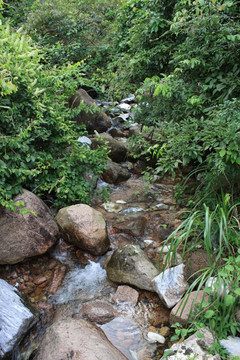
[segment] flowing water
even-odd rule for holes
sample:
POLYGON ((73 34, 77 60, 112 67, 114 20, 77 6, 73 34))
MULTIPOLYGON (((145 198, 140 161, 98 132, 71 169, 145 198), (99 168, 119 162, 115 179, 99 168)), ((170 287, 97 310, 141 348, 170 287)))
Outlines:
MULTIPOLYGON (((172 198, 172 184, 169 180, 146 187, 145 181, 140 177, 133 175, 127 182, 117 185, 110 185, 110 198, 107 204, 95 204, 95 208, 102 213, 106 221, 112 249, 105 256, 95 258, 78 250, 74 246, 67 244, 62 240, 47 254, 41 257, 27 260, 21 265, 16 265, 1 267, 5 274, 1 277, 14 285, 18 282, 20 290, 26 291, 31 302, 37 306, 43 314, 40 326, 26 339, 20 355, 19 350, 15 351, 14 360, 28 360, 34 358, 32 352, 36 349, 44 330, 51 320, 71 316, 77 316, 83 304, 93 301, 104 301, 112 305, 116 313, 115 318, 102 325, 98 325, 103 330, 110 341, 130 360, 145 360, 157 358, 163 353, 164 345, 149 342, 147 334, 152 328, 159 329, 168 324, 169 310, 164 307, 156 294, 151 293, 137 289, 139 293, 139 300, 136 306, 133 304, 112 302, 118 285, 113 283, 108 280, 104 266, 107 259, 115 249, 127 244, 138 244, 154 262, 158 263, 158 257, 157 248, 161 243, 175 227, 176 218, 173 209, 174 202, 172 198), (64 278, 55 294, 49 293, 49 279, 53 272, 59 274, 59 278, 64 278), (45 283, 36 285, 34 279, 40 275, 46 278, 45 283)), ((107 186, 105 182, 99 181, 99 187, 107 186)))

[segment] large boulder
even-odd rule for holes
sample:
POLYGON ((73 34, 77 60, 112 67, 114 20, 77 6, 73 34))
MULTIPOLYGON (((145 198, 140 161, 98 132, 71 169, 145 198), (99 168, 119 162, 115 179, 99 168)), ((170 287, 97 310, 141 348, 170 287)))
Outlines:
POLYGON ((47 329, 35 360, 66 360, 70 359, 75 360, 97 360, 101 359, 108 360, 126 360, 127 358, 109 342, 107 338, 101 330, 93 325, 82 319, 74 319, 70 318, 68 319, 60 320, 47 329))
POLYGON ((85 125, 87 130, 89 134, 93 134, 95 130, 100 133, 105 131, 112 125, 107 115, 103 112, 98 110, 98 107, 93 99, 88 94, 85 90, 79 89, 77 93, 72 96, 69 102, 70 108, 76 108, 82 103, 86 105, 88 109, 87 111, 83 110, 77 115, 74 119, 78 125, 85 125))
POLYGON ((15 264, 27 258, 45 253, 57 240, 58 232, 58 227, 49 210, 42 200, 28 190, 23 190, 22 194, 17 195, 14 199, 15 202, 24 202, 24 207, 34 212, 27 212, 27 214, 23 215, 18 211, 14 212, 2 207, 0 209, 0 264, 15 264))
POLYGON ((101 145, 107 142, 109 151, 108 155, 111 160, 118 163, 118 162, 122 162, 126 160, 127 153, 127 149, 125 145, 121 141, 114 138, 109 134, 105 133, 104 133, 97 137, 92 139, 92 148, 95 149, 100 145, 101 145))
POLYGON ((123 168, 123 167, 116 163, 111 161, 107 161, 107 169, 103 171, 102 175, 102 179, 106 182, 110 184, 117 184, 130 178, 130 173, 127 168, 123 168))
POLYGON ((103 215, 98 211, 85 204, 79 204, 71 206, 60 209, 55 219, 59 226, 61 235, 64 240, 76 246, 81 249, 86 251, 94 255, 101 255, 105 253, 108 249, 110 244, 107 233, 106 224, 103 215))
POLYGON ((37 310, 32 307, 28 302, 26 297, 19 292, 16 288, 4 281, 5 280, 0 279, 0 359, 4 359, 9 357, 14 348, 18 345, 24 336, 33 325, 37 322, 38 318, 38 314, 37 310))
POLYGON ((107 275, 111 281, 123 284, 129 284, 137 287, 138 288, 150 291, 155 291, 152 281, 153 278, 157 276, 159 272, 152 263, 147 256, 140 248, 138 245, 127 244, 120 248, 115 251, 107 265, 107 275))

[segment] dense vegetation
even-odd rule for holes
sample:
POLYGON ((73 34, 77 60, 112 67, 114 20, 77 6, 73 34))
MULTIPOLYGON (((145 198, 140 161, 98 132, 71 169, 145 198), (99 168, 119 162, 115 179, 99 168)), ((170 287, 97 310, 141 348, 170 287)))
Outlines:
MULTIPOLYGON (((228 0, 154 0, 100 1, 72 0, 68 2, 68 10, 63 0, 8 0, 2 6, 0 32, 0 106, 1 110, 0 137, 0 205, 12 207, 11 198, 24 186, 39 193, 53 193, 59 203, 89 202, 93 186, 84 182, 84 173, 92 173, 94 178, 101 172, 107 155, 104 148, 94 151, 82 147, 76 140, 84 131, 76 127, 72 121, 75 113, 66 106, 69 96, 81 85, 88 85, 95 89, 100 96, 116 100, 132 91, 137 94, 139 104, 136 116, 137 121, 154 132, 154 143, 149 143, 141 134, 131 142, 134 156, 151 158, 148 174, 149 178, 154 174, 190 174, 195 177, 194 197, 187 203, 194 206, 192 212, 175 234, 169 240, 174 251, 181 246, 186 251, 200 246, 208 252, 211 265, 193 285, 199 288, 210 274, 218 277, 218 283, 224 283, 226 287, 212 302, 203 304, 200 318, 194 318, 195 327, 206 325, 217 331, 218 339, 240 331, 235 315, 240 293, 239 282, 240 248, 238 205, 240 163, 240 2, 228 0), (219 267, 219 259, 224 260, 219 267)), ((186 200, 186 187, 178 188, 178 199, 186 200)), ((181 336, 188 332, 176 329, 181 336)))

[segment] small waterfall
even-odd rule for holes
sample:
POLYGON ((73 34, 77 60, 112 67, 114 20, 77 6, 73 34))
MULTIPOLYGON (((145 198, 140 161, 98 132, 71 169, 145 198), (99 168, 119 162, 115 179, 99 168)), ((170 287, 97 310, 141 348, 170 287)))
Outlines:
POLYGON ((71 301, 78 300, 82 300, 86 301, 94 297, 94 296, 103 286, 107 277, 105 269, 102 268, 100 264, 91 261, 84 269, 75 268, 70 271, 66 276, 62 285, 57 292, 52 298, 52 300, 56 305, 60 305, 65 304, 71 301))

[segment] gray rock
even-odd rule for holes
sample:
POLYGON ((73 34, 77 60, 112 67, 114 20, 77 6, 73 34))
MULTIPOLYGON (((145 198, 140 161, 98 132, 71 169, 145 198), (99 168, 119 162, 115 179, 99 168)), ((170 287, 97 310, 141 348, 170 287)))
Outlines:
POLYGON ((130 178, 130 171, 129 173, 128 169, 124 168, 117 163, 111 161, 107 161, 107 169, 103 171, 102 175, 102 179, 106 182, 110 184, 117 184, 130 178))
POLYGON ((125 113, 127 114, 120 114, 116 119, 121 122, 124 122, 128 120, 130 115, 128 114, 130 113, 125 113))
POLYGON ((136 99, 136 98, 134 94, 129 94, 129 96, 128 97, 121 100, 121 103, 128 103, 126 104, 133 103, 136 99))
POLYGON ((125 112, 129 112, 131 109, 131 105, 124 103, 122 103, 118 105, 118 107, 121 111, 125 112))
POLYGON ((128 284, 138 287, 136 288, 144 289, 150 291, 154 291, 152 280, 159 273, 158 271, 149 259, 146 254, 142 251, 138 245, 133 245, 127 244, 120 248, 115 251, 107 265, 107 275, 111 281, 123 284, 128 284))
POLYGON ((82 143, 84 145, 90 147, 92 143, 91 139, 85 136, 82 136, 78 138, 78 142, 82 143))
POLYGON ((110 151, 108 155, 112 161, 117 162, 121 162, 126 160, 127 150, 126 146, 121 142, 112 137, 110 134, 104 133, 99 137, 92 139, 92 148, 95 149, 100 145, 107 142, 108 143, 108 147, 110 151))
POLYGON ((20 292, 16 288, 4 281, 5 280, 0 279, 0 358, 3 359, 9 355, 16 345, 18 345, 24 336, 33 325, 37 322, 38 318, 38 312, 28 303, 27 298, 20 294, 20 292))
POLYGON ((74 205, 60 209, 55 219, 59 226, 61 234, 64 240, 76 246, 81 249, 89 252, 94 255, 101 255, 107 251, 110 245, 108 237, 106 228, 106 224, 102 214, 96 210, 87 205, 83 204, 74 205))
POLYGON ((240 338, 238 337, 234 337, 230 336, 226 339, 224 339, 220 341, 221 345, 228 351, 231 356, 236 356, 240 357, 240 338))
POLYGON ((184 269, 184 264, 180 264, 180 265, 167 269, 163 272, 153 279, 154 286, 156 291, 160 298, 165 304, 168 308, 172 308, 181 298, 187 290, 189 286, 187 282, 185 281, 183 273, 184 269))
POLYGON ((221 357, 218 355, 210 355, 206 349, 210 348, 214 341, 212 334, 206 329, 202 329, 198 332, 202 332, 203 338, 199 338, 196 333, 191 336, 185 340, 181 343, 174 344, 170 349, 173 353, 165 358, 168 360, 189 360, 190 358, 196 360, 221 360, 221 357))
POLYGON ((118 350, 112 345, 102 331, 98 328, 85 320, 68 318, 68 319, 59 320, 47 329, 35 360, 66 360, 70 359, 75 360, 97 360, 101 359, 108 360, 127 360, 127 358, 118 350))
POLYGON ((58 235, 58 227, 52 216, 48 207, 44 204, 42 200, 28 190, 23 190, 22 194, 17 195, 14 199, 15 202, 19 202, 23 201, 25 208, 32 210, 34 214, 30 212, 22 216, 18 211, 14 212, 2 207, 0 209, 0 264, 15 264, 27 258, 45 253, 56 242, 58 235))
POLYGON ((85 90, 79 88, 78 93, 73 95, 69 101, 69 106, 72 108, 76 108, 82 103, 86 105, 88 111, 82 110, 74 119, 78 125, 85 125, 87 130, 89 134, 93 134, 95 130, 100 133, 105 131, 112 125, 106 114, 98 109, 98 107, 94 100, 88 94, 85 90))

